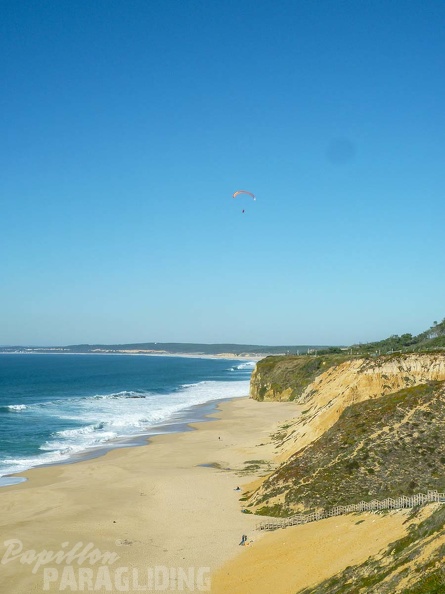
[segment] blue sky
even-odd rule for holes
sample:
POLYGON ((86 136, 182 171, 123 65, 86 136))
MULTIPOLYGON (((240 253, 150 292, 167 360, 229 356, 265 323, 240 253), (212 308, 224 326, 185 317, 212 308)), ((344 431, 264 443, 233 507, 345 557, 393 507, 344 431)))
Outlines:
POLYGON ((445 3, 436 1, 161 0, 0 1, 0 166, 0 344, 55 344, 169 341, 275 344, 350 344, 407 332, 418 333, 445 316, 444 192, 445 188, 445 3), (246 196, 231 198, 238 188, 256 193, 256 202, 246 196))

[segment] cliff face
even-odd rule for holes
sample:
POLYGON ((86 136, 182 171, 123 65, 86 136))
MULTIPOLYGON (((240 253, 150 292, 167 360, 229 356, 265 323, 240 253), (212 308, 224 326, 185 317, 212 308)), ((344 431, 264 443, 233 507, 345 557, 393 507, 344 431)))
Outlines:
MULTIPOLYGON (((334 362, 329 358, 311 358, 320 360, 313 364, 308 357, 295 358, 291 357, 269 358, 259 363, 252 377, 251 388, 251 397, 285 400, 289 395, 296 401, 295 418, 287 422, 281 429, 277 446, 277 456, 283 467, 296 455, 300 456, 305 449, 320 441, 326 449, 334 448, 335 457, 343 451, 326 441, 325 434, 335 426, 345 411, 369 400, 375 400, 375 411, 378 419, 379 405, 386 396, 433 382, 445 381, 445 353, 437 354, 385 355, 374 359, 351 359, 334 362), (293 371, 297 379, 292 378, 293 371), (286 381, 291 383, 286 388, 286 381)), ((283 482, 281 476, 275 473, 252 495, 251 502, 255 507, 280 507, 284 512, 287 506, 284 500, 287 491, 296 489, 291 480, 283 482), (283 486, 279 490, 275 488, 277 482, 283 486)), ((301 498, 292 500, 290 507, 300 508, 301 498)), ((335 429, 341 432, 336 442, 341 443, 342 424, 335 429)), ((368 437, 368 449, 372 451, 372 438, 368 437)), ((361 421, 360 416, 367 414, 364 408, 356 418, 361 421)), ((316 472, 315 466, 310 472, 316 472)), ((290 504, 289 495, 286 502, 290 504)))
MULTIPOLYGON (((273 435, 280 464, 269 476, 247 488, 245 504, 251 511, 267 515, 290 515, 311 510, 391 497, 395 498, 432 489, 445 491, 445 352, 424 354, 402 354, 356 359, 344 356, 308 357, 269 357, 259 362, 251 379, 251 397, 260 400, 291 400, 295 402, 295 417, 282 425, 277 433, 273 435)), ((407 584, 414 585, 413 593, 445 591, 445 579, 441 562, 445 545, 445 507, 436 503, 436 508, 424 508, 418 513, 423 515, 419 524, 411 523, 408 536, 390 544, 387 550, 359 566, 350 566, 344 572, 309 590, 318 594, 377 590, 383 594, 391 592, 407 592, 407 584)))
POLYGON ((411 385, 416 385, 425 381, 445 379, 445 353, 439 354, 425 354, 387 355, 372 359, 351 359, 346 356, 335 356, 310 357, 306 356, 268 357, 258 363, 251 377, 250 396, 256 400, 280 401, 295 400, 304 403, 316 390, 326 392, 326 387, 342 392, 364 390, 369 394, 367 398, 393 392, 411 385))
POLYGON ((252 500, 253 505, 269 507, 272 498, 280 513, 285 513, 352 504, 363 500, 382 499, 436 489, 443 493, 445 486, 445 382, 432 382, 428 384, 403 389, 395 393, 351 405, 341 415, 338 421, 318 439, 286 460, 263 484, 252 500))
POLYGON ((346 408, 352 404, 393 393, 405 388, 416 386, 432 381, 445 380, 445 354, 415 354, 383 356, 375 359, 360 359, 344 360, 338 363, 330 357, 310 358, 313 360, 319 359, 318 363, 308 371, 308 358, 278 358, 274 366, 273 356, 258 363, 251 380, 251 397, 255 399, 267 399, 286 400, 290 394, 298 403, 304 405, 304 414, 298 417, 290 426, 281 447, 282 459, 314 441, 334 424, 346 408), (295 382, 286 388, 286 381, 291 381, 293 363, 296 376, 301 377, 303 370, 307 378, 306 385, 301 381, 296 389, 295 382))
POLYGON ((250 392, 252 398, 261 401, 279 401, 298 400, 309 384, 319 375, 323 373, 329 368, 349 360, 349 357, 342 355, 331 355, 322 357, 300 356, 269 356, 258 363, 251 377, 250 392))

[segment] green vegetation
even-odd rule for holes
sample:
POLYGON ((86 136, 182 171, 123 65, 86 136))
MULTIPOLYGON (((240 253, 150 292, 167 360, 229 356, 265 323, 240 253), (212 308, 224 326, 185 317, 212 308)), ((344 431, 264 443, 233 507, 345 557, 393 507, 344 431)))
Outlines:
MULTIPOLYGON (((353 345, 347 349, 348 353, 355 356, 396 353, 405 352, 426 352, 445 349, 445 319, 438 323, 436 320, 429 329, 415 336, 409 333, 398 335, 393 335, 381 341, 353 345)), ((318 354, 340 353, 343 350, 338 347, 331 347, 331 348, 319 350, 318 354)))
POLYGON ((261 469, 265 472, 270 472, 270 465, 267 461, 263 460, 251 460, 245 462, 243 469, 239 470, 237 474, 241 476, 250 474, 255 473, 261 469))
POLYGON ((275 504, 271 506, 264 506, 256 510, 256 515, 275 517, 279 517, 279 516, 283 515, 282 510, 282 506, 279 504, 275 504))
POLYGON ((255 506, 267 506, 269 500, 278 495, 284 495, 284 502, 278 511, 280 515, 291 515, 296 506, 303 506, 307 510, 352 504, 360 501, 408 495, 433 489, 445 490, 445 425, 445 382, 433 382, 428 384, 407 388, 395 393, 349 406, 334 425, 317 440, 287 460, 265 481, 255 499, 255 506))
POLYGON ((342 363, 352 358, 347 354, 340 355, 334 354, 314 357, 309 355, 299 356, 270 356, 263 359, 257 363, 255 377, 252 378, 252 391, 255 391, 255 398, 258 400, 264 400, 267 392, 270 391, 274 394, 280 394, 286 390, 290 390, 289 400, 297 400, 301 395, 307 386, 319 375, 331 367, 342 363))

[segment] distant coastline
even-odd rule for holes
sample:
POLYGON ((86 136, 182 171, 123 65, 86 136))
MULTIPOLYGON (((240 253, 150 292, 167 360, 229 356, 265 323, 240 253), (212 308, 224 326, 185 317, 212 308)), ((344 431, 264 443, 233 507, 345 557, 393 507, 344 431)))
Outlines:
POLYGON ((118 356, 122 355, 135 356, 174 357, 212 359, 219 359, 253 361, 259 361, 268 355, 266 354, 233 354, 229 353, 213 354, 190 353, 153 351, 138 351, 114 350, 116 351, 99 350, 84 352, 44 349, 28 349, 26 350, 0 350, 0 356, 3 355, 80 355, 84 356, 91 355, 101 355, 118 356))
POLYGON ((255 345, 221 344, 179 343, 133 343, 131 344, 114 344, 108 345, 100 344, 88 345, 90 344, 59 346, 24 346, 20 345, 0 346, 0 354, 99 354, 161 356, 212 358, 236 359, 245 360, 250 359, 259 360, 270 355, 304 354, 313 352, 327 347, 309 345, 275 346, 255 345))

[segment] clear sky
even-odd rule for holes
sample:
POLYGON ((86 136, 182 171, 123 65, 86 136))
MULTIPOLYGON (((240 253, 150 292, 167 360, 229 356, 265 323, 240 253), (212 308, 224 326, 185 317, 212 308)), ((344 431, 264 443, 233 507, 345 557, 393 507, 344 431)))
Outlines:
POLYGON ((164 341, 275 344, 350 344, 408 332, 416 334, 445 317, 445 3, 441 0, 278 0, 0 0, 0 344, 56 344, 164 341), (252 191, 258 199, 231 196, 238 188, 252 191))

